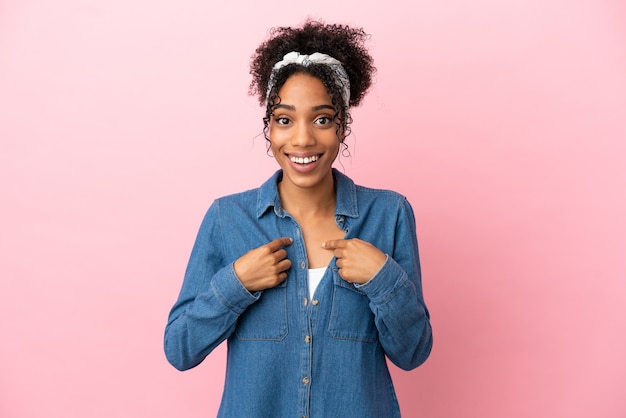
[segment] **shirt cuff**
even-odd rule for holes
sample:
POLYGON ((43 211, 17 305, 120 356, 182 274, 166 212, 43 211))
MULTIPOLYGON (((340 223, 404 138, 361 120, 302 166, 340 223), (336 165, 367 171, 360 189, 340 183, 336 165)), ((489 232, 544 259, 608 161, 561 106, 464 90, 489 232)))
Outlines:
POLYGON ((241 282, 235 273, 233 263, 231 263, 213 278, 211 283, 216 295, 223 304, 230 309, 238 314, 242 314, 250 305, 258 300, 262 292, 258 291, 254 293, 250 293, 241 282))
POLYGON ((406 274, 400 265, 387 254, 386 259, 383 265, 375 275, 370 280, 363 284, 354 284, 355 287, 364 293, 374 302, 384 302, 388 301, 407 278, 406 274))

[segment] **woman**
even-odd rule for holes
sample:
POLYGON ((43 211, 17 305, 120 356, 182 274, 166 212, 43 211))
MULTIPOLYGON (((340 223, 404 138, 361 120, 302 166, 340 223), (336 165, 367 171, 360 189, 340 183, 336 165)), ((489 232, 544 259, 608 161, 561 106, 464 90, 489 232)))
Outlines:
POLYGON ((259 188, 217 199, 207 211, 194 246, 179 297, 172 309, 165 332, 165 351, 168 359, 179 371, 197 366, 221 341, 228 340, 228 362, 219 417, 398 417, 400 412, 384 356, 401 368, 411 370, 425 361, 431 351, 432 337, 429 315, 423 299, 413 211, 405 198, 394 192, 361 187, 331 167, 349 131, 349 107, 358 105, 371 84, 374 67, 364 44, 367 35, 360 29, 309 21, 299 28, 277 28, 253 55, 251 91, 265 107, 264 130, 270 150, 281 168, 259 188))

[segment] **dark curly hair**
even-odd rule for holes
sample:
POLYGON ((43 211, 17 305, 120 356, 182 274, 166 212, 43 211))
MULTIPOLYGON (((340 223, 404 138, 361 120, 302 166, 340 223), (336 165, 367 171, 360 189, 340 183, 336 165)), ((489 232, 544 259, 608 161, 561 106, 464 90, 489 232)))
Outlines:
POLYGON ((335 116, 338 135, 341 131, 343 139, 350 133, 349 126, 351 118, 347 109, 351 106, 358 106, 372 84, 372 77, 376 70, 372 59, 364 45, 369 38, 362 28, 353 28, 346 25, 332 24, 307 19, 301 27, 280 27, 271 29, 268 37, 256 50, 251 59, 250 72, 252 79, 249 90, 250 95, 257 95, 261 106, 267 103, 263 133, 268 141, 269 123, 274 107, 281 102, 277 92, 290 76, 297 73, 307 73, 321 80, 328 92, 336 111, 335 116), (326 64, 311 64, 306 67, 299 65, 286 65, 275 76, 275 82, 271 91, 267 92, 270 76, 274 65, 283 59, 284 55, 293 51, 309 55, 317 52, 326 54, 340 61, 345 69, 350 81, 350 102, 345 104, 340 89, 335 82, 335 74, 326 64))

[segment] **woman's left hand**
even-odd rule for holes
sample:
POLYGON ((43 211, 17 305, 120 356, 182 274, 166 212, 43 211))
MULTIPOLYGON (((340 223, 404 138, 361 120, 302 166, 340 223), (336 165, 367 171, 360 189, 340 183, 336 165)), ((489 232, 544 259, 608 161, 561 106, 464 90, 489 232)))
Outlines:
POLYGON ((373 245, 368 242, 354 238, 348 239, 330 240, 322 243, 322 247, 333 252, 334 256, 337 258, 336 264, 339 269, 338 273, 345 281, 353 283, 363 284, 370 280, 380 269, 386 261, 386 255, 373 245))

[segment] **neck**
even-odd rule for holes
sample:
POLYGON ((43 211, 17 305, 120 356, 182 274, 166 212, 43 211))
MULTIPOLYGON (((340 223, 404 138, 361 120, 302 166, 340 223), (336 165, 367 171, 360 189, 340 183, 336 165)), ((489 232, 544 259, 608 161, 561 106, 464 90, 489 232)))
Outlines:
POLYGON ((296 186, 289 182, 281 181, 278 185, 278 190, 283 208, 294 217, 299 218, 328 214, 334 214, 336 203, 336 193, 333 175, 328 175, 328 180, 323 182, 312 188, 301 188, 296 186))

